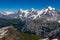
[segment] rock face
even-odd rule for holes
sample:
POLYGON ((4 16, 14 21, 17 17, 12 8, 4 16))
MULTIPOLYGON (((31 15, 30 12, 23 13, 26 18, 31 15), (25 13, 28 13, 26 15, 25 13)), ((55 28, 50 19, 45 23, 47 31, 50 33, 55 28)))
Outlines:
POLYGON ((40 35, 44 37, 50 37, 54 35, 54 36, 59 37, 60 37, 59 32, 60 34, 60 23, 59 23, 55 21, 56 22, 46 21, 46 22, 43 20, 34 20, 30 22, 27 26, 26 28, 25 26, 26 31, 27 31, 37 34, 35 35, 40 35))
POLYGON ((14 28, 10 26, 8 27, 6 27, 0 28, 0 39, 3 40, 22 40, 19 32, 14 28))
POLYGON ((5 28, 0 28, 0 38, 1 38, 7 35, 6 32, 7 34, 8 30, 5 30, 9 27, 3 27, 5 28))

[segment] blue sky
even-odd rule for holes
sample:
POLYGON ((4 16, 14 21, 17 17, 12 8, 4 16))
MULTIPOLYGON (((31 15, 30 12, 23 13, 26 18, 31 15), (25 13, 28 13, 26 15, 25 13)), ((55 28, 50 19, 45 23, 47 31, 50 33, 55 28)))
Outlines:
POLYGON ((20 9, 20 8, 25 9, 29 9, 33 8, 38 9, 42 9, 48 6, 51 6, 57 9, 58 10, 60 10, 60 0, 0 0, 0 11, 16 11, 20 9))

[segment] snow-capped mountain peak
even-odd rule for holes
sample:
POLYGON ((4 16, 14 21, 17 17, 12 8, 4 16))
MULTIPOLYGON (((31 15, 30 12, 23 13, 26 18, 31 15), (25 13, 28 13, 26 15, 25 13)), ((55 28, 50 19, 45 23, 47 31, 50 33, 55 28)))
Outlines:
POLYGON ((50 6, 47 7, 51 10, 54 9, 50 6))
POLYGON ((24 10, 20 9, 18 13, 19 14, 19 18, 24 19, 25 18, 33 20, 37 18, 44 17, 46 16, 46 18, 49 17, 57 16, 56 13, 56 12, 55 8, 54 8, 50 6, 47 7, 41 10, 37 10, 33 8, 32 8, 29 10, 24 10))
POLYGON ((36 10, 33 8, 31 8, 31 10, 36 10))
POLYGON ((3 15, 7 15, 14 14, 16 12, 7 11, 3 11, 1 12, 0 13, 3 15))
POLYGON ((35 10, 36 9, 32 8, 28 11, 32 12, 35 11, 35 10))
POLYGON ((46 7, 50 10, 55 10, 55 8, 53 8, 50 6, 46 7))
POLYGON ((53 8, 50 6, 49 6, 44 9, 42 9, 43 13, 43 15, 48 14, 46 13, 51 14, 52 14, 53 11, 55 11, 55 8, 53 8))
POLYGON ((21 7, 19 11, 23 13, 23 9, 22 11, 21 7))
POLYGON ((11 12, 5 11, 6 15, 13 14, 16 12, 11 12))

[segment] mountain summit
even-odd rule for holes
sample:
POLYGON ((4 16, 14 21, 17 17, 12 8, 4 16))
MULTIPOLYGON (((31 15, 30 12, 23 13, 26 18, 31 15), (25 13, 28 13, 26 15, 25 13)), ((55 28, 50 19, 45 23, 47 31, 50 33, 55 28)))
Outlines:
POLYGON ((50 6, 46 7, 50 10, 55 10, 55 8, 53 8, 50 6))

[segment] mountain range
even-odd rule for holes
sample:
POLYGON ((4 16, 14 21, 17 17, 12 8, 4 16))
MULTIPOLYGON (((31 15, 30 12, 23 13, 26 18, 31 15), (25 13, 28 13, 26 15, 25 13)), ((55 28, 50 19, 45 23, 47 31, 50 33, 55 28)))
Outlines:
POLYGON ((0 18, 10 19, 15 18, 26 19, 33 20, 38 18, 42 18, 48 20, 46 21, 51 21, 49 20, 53 21, 60 20, 59 16, 60 18, 60 11, 56 10, 57 9, 50 7, 52 6, 49 6, 41 10, 36 10, 33 8, 32 8, 29 10, 23 10, 21 9, 17 11, 19 12, 0 12, 0 18))

